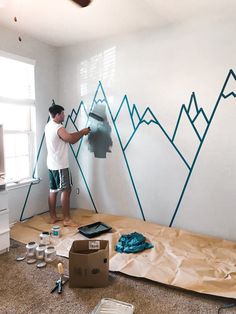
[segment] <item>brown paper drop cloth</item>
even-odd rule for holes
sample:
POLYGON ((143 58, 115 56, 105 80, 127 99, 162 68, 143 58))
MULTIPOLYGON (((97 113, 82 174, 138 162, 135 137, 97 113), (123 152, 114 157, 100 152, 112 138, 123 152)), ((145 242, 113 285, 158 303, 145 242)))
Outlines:
MULTIPOLYGON (((77 221, 79 226, 86 225, 94 222, 101 221, 112 226, 112 232, 104 234, 98 237, 100 239, 109 240, 110 248, 110 265, 109 270, 114 271, 121 272, 131 276, 142 277, 154 281, 202 293, 231 298, 236 298, 236 243, 212 237, 195 234, 179 229, 171 228, 152 223, 145 222, 137 219, 120 216, 101 214, 97 214, 92 211, 77 209, 72 211, 73 220, 77 221), (121 235, 130 233, 135 231, 141 233, 154 245, 154 248, 138 253, 133 254, 117 253, 114 249, 121 235)), ((49 214, 47 213, 42 215, 36 216, 24 222, 18 222, 11 229, 11 238, 26 244, 31 241, 39 242, 39 236, 42 231, 50 231, 52 225, 49 224, 49 214)), ((70 248, 73 241, 77 239, 88 239, 78 233, 77 228, 62 227, 62 222, 55 223, 61 226, 61 236, 58 242, 56 243, 57 255, 68 257, 70 248)))

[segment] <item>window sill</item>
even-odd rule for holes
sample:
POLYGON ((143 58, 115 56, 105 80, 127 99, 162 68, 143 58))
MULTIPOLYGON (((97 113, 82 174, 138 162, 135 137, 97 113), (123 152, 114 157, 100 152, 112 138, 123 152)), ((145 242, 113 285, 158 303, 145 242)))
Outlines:
POLYGON ((32 179, 23 180, 18 182, 14 182, 8 183, 6 184, 6 188, 8 191, 11 190, 19 188, 28 186, 32 184, 39 184, 41 180, 40 178, 30 178, 32 179))

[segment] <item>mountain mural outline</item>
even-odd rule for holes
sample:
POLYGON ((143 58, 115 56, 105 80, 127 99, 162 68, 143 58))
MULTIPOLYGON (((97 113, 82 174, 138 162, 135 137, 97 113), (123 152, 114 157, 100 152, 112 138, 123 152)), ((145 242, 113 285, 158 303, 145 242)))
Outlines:
POLYGON ((235 84, 236 80, 236 76, 233 70, 231 69, 230 69, 218 97, 212 113, 209 120, 208 124, 204 133, 201 141, 195 156, 190 170, 183 189, 178 202, 173 216, 171 220, 169 225, 170 227, 172 226, 174 222, 180 206, 184 196, 186 190, 190 179, 192 175, 195 165, 207 134, 209 129, 217 110, 218 106, 220 102, 221 98, 227 98, 231 96, 236 97, 236 96, 235 92, 230 90, 230 92, 228 92, 225 96, 224 92, 231 77, 233 82, 233 79, 235 84))
POLYGON ((206 114, 202 108, 199 109, 196 98, 194 91, 190 98, 188 109, 184 103, 181 107, 174 132, 172 137, 172 141, 179 149, 185 157, 190 168, 194 159, 196 153, 201 141, 207 125, 209 121, 208 120, 206 114), (188 135, 188 139, 186 139, 185 133, 189 134, 188 135))
MULTIPOLYGON (((129 176, 138 206, 142 219, 146 221, 146 216, 150 216, 148 220, 155 220, 156 215, 146 215, 146 209, 141 196, 142 186, 138 185, 135 177, 133 166, 131 166, 129 148, 137 135, 142 130, 144 125, 151 128, 156 127, 168 144, 169 148, 174 151, 178 159, 181 160, 181 166, 183 163, 184 174, 182 177, 181 190, 179 193, 178 200, 175 205, 170 211, 171 215, 165 218, 164 224, 168 224, 167 220, 169 219, 169 226, 171 227, 174 221, 190 178, 199 153, 207 134, 208 130, 217 108, 220 96, 226 98, 233 95, 235 98, 235 93, 231 91, 224 94, 226 84, 230 75, 236 76, 232 70, 230 70, 218 99, 209 120, 207 117, 203 108, 198 106, 195 93, 193 92, 188 106, 182 105, 172 137, 168 135, 164 128, 149 107, 146 108, 143 114, 140 114, 135 104, 131 107, 129 103, 127 95, 125 95, 121 103, 117 112, 113 117, 101 82, 99 82, 91 107, 92 111, 94 104, 105 103, 113 126, 113 133, 116 134, 129 176), (183 117, 184 114, 186 119, 192 128, 199 145, 195 154, 192 162, 188 160, 183 152, 177 143, 177 136, 183 117), (119 126, 119 119, 124 106, 127 106, 126 111, 130 120, 130 136, 126 136, 126 139, 122 138, 119 126), (200 116, 203 121, 200 132, 197 122, 200 116), (103 97, 97 96, 99 92, 103 97)), ((71 145, 71 150, 78 166, 79 172, 84 180, 87 191, 96 212, 102 208, 102 205, 97 206, 89 186, 86 175, 80 164, 79 158, 80 152, 84 139, 81 139, 76 147, 71 145)), ((72 109, 71 114, 68 115, 65 126, 72 123, 77 131, 76 122, 83 110, 86 118, 85 127, 89 122, 89 117, 83 102, 81 102, 78 110, 72 109)), ((21 218, 23 217, 23 213, 27 202, 27 197, 22 211, 21 218)), ((153 200, 154 207, 158 208, 159 204, 155 204, 155 201, 153 200)), ((40 154, 41 146, 37 154, 40 154)), ((159 218, 157 222, 161 220, 159 218)))

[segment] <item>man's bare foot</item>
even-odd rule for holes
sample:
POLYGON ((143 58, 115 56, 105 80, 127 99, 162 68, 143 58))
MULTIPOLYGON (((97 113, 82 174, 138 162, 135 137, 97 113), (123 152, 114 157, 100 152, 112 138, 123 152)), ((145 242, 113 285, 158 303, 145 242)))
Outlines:
POLYGON ((78 224, 76 223, 71 219, 69 220, 64 220, 63 223, 64 227, 78 227, 78 224))
POLYGON ((54 224, 59 221, 62 221, 64 219, 60 217, 51 217, 50 220, 50 224, 54 224))

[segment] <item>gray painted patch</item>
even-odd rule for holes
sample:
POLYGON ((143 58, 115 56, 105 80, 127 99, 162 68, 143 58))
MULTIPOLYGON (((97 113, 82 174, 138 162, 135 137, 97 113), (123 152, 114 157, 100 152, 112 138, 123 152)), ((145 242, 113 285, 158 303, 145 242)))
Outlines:
POLYGON ((89 120, 89 125, 91 129, 91 131, 88 136, 88 147, 89 151, 94 153, 95 158, 106 158, 106 154, 107 152, 111 152, 111 147, 113 143, 111 137, 111 130, 112 130, 107 119, 105 110, 106 110, 105 106, 99 105, 96 106, 95 105, 92 112, 97 115, 103 119, 103 121, 100 121, 96 119, 91 116, 89 120))

